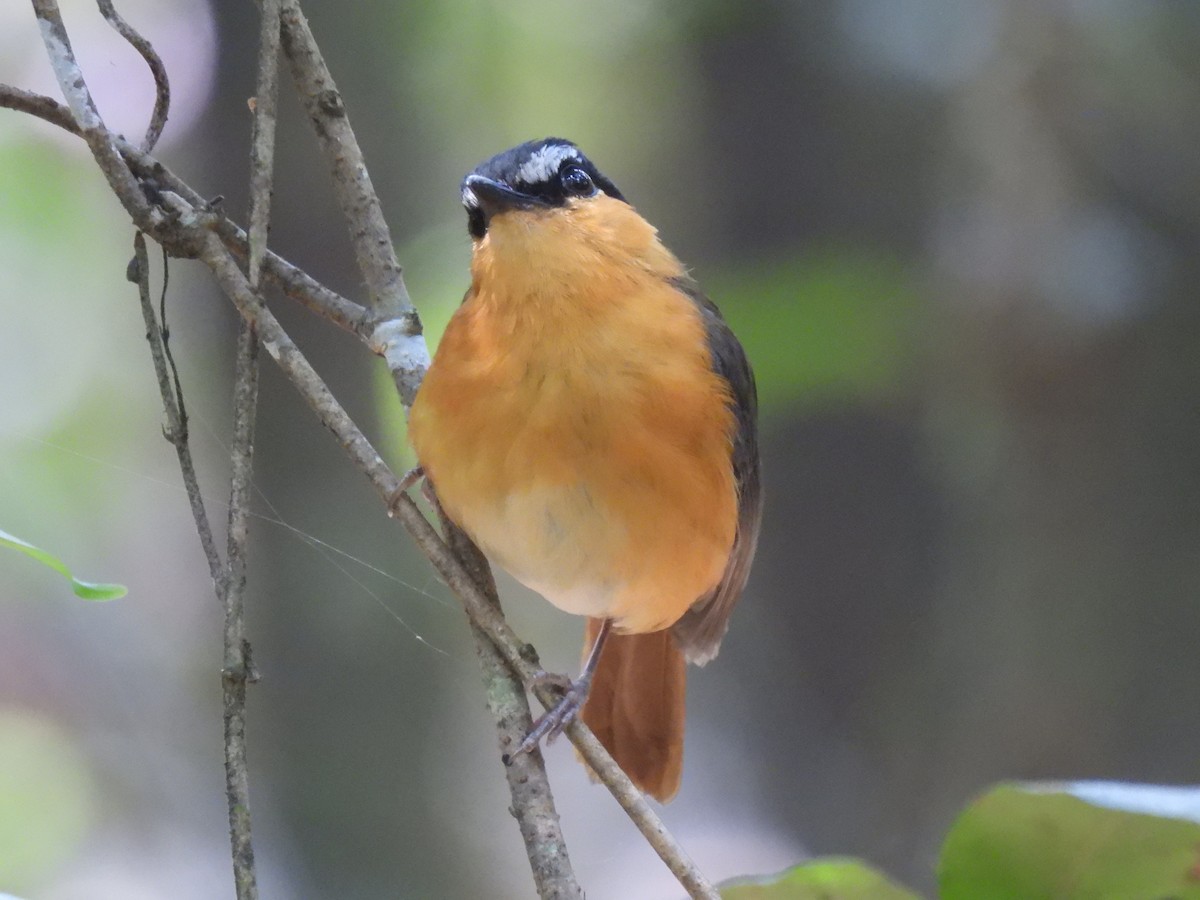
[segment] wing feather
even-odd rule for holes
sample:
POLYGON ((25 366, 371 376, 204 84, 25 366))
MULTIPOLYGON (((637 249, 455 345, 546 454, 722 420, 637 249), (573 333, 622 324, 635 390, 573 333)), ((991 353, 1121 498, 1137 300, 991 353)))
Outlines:
POLYGON ((702 665, 715 657, 728 626, 730 616, 745 587, 758 539, 762 509, 762 496, 757 428, 757 394, 753 373, 742 347, 716 307, 690 278, 676 279, 676 286, 695 302, 703 317, 714 369, 729 385, 736 430, 732 440, 731 461, 738 491, 738 521, 735 539, 722 579, 714 589, 698 599, 672 628, 673 636, 690 663, 702 665))

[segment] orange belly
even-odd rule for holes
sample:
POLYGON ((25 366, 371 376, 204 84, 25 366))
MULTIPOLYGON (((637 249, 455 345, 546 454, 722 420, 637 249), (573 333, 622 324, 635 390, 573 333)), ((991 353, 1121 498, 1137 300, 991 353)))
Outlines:
POLYGON ((721 579, 736 531, 737 498, 730 457, 733 422, 726 383, 713 373, 703 324, 692 301, 655 273, 626 273, 617 283, 576 279, 585 289, 557 290, 545 278, 504 296, 476 287, 450 323, 410 414, 410 439, 447 512, 502 568, 564 610, 583 615, 614 618, 620 630, 639 633, 667 628, 721 579))

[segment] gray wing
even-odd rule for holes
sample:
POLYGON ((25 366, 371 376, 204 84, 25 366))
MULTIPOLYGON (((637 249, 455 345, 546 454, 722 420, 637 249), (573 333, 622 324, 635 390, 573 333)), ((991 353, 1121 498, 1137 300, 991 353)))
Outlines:
POLYGON ((695 302, 704 320, 714 371, 729 383, 736 430, 733 438, 732 465, 738 492, 738 520, 735 540, 722 579, 712 591, 699 598, 672 628, 673 636, 688 661, 701 666, 716 656, 733 610, 744 589, 757 544, 762 510, 762 498, 757 430, 757 395, 753 373, 741 345, 715 306, 690 279, 677 279, 675 285, 695 302))

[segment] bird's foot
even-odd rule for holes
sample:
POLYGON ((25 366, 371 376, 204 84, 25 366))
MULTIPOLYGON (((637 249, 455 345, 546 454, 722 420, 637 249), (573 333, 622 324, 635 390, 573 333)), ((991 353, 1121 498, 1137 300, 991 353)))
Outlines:
POLYGON ((576 717, 586 702, 591 685, 591 673, 586 673, 574 682, 564 676, 541 671, 533 679, 533 684, 550 686, 562 694, 561 699, 537 719, 520 745, 507 759, 532 751, 544 738, 548 744, 553 742, 576 717))

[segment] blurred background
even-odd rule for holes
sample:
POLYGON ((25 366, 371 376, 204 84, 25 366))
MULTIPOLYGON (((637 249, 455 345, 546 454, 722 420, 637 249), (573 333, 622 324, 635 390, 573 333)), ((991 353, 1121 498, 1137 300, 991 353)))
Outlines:
MULTIPOLYGON (((759 374, 767 509, 757 565, 718 662, 691 673, 686 777, 665 821, 713 878, 776 870, 814 854, 856 854, 928 892, 940 839, 959 808, 992 781, 1014 778, 1111 778, 1173 783, 1200 781, 1200 302, 1200 5, 1164 0, 892 0, 555 3, 543 0, 306 3, 360 138, 432 346, 466 286, 469 246, 457 183, 482 158, 547 133, 575 139, 688 262, 741 336, 759 374)), ((84 578, 127 583, 129 596, 104 605, 77 601, 55 574, 12 552, 0 556, 0 890, 51 900, 231 897, 221 761, 220 617, 168 443, 134 290, 123 278, 133 233, 79 141, 3 109, 0 143, 0 527, 59 554, 84 578)), ((463 613, 268 360, 264 360, 248 627, 262 681, 250 694, 249 750, 260 881, 264 898, 521 897, 532 894, 463 613)), ((124 0, 118 8, 159 47, 176 93, 159 156, 243 222, 257 20, 251 3, 124 0)), ((210 515, 224 519, 234 314, 196 263, 171 263, 168 314, 210 515)), ((616 805, 559 744, 547 755, 572 857, 590 898, 661 898, 681 893, 616 805)), ((353 299, 364 295, 323 168, 284 74, 272 246, 353 299)), ((280 300, 274 308, 397 470, 409 466, 401 414, 382 365, 349 337, 280 300)), ((84 0, 63 3, 74 45, 111 127, 140 136, 153 91, 142 64, 84 0)), ((501 586, 513 625, 557 669, 574 671, 582 625, 507 581, 501 586)), ((57 95, 28 7, 0 5, 0 80, 57 95)))

